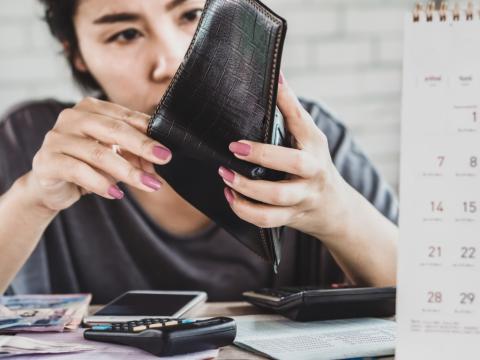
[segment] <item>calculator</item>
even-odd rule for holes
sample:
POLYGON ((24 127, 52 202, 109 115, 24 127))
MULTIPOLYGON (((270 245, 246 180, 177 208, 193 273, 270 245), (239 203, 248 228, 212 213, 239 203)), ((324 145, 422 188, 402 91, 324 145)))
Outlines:
POLYGON ((93 325, 84 332, 84 338, 90 340, 113 343, 136 347, 158 356, 170 356, 214 349, 232 344, 236 335, 236 324, 232 318, 224 317, 215 317, 213 318, 195 320, 191 319, 165 318, 148 318, 136 321, 105 323, 93 325))

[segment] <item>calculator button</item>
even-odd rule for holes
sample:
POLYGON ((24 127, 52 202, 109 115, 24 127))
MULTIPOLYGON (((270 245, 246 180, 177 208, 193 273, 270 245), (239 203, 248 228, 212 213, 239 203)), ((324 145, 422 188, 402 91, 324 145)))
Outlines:
POLYGON ((92 326, 92 330, 101 331, 105 331, 113 329, 111 325, 94 325, 96 326, 92 326))
POLYGON ((139 325, 134 327, 133 326, 132 331, 137 332, 139 332, 147 329, 148 328, 144 325, 139 325))
POLYGON ((152 329, 156 328, 160 328, 164 326, 162 323, 155 323, 151 324, 148 324, 148 328, 152 329))
POLYGON ((177 323, 179 322, 175 320, 171 320, 164 323, 166 324, 163 325, 167 326, 171 326, 179 324, 177 323))

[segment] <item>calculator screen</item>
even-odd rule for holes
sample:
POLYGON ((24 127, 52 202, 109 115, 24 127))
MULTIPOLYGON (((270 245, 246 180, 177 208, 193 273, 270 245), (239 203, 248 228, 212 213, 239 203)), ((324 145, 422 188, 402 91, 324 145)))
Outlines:
POLYGON ((172 315, 186 305, 197 296, 195 295, 173 294, 134 293, 127 293, 98 311, 95 315, 114 316, 141 316, 145 315, 168 316, 172 315))

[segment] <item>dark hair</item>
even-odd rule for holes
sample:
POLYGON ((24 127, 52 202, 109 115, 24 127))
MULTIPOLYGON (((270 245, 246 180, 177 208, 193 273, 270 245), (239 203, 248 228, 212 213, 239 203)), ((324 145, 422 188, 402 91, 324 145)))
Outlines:
POLYGON ((101 91, 100 85, 89 72, 82 72, 76 69, 74 65, 74 59, 79 53, 78 40, 74 26, 73 19, 78 4, 78 0, 39 0, 45 7, 45 14, 44 19, 47 23, 53 36, 64 46, 64 54, 70 66, 74 78, 79 86, 85 91, 101 91))

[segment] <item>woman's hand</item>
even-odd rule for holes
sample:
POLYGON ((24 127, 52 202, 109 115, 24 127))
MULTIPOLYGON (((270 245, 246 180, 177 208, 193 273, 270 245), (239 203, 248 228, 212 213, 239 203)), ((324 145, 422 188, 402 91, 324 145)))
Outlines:
POLYGON ((248 179, 228 169, 220 168, 218 172, 228 186, 225 190, 225 195, 233 210, 239 217, 258 226, 266 228, 286 225, 322 240, 352 283, 370 286, 395 286, 396 272, 396 245, 398 238, 398 229, 361 195, 344 180, 335 168, 330 155, 326 137, 318 128, 309 114, 301 105, 292 91, 281 77, 278 95, 278 105, 286 121, 287 128, 296 140, 294 149, 252 142, 243 140, 230 144, 230 149, 238 158, 273 169, 287 172, 290 176, 286 180, 275 182, 248 179), (257 204, 245 198, 247 197, 262 202, 257 204))
POLYGON ((146 135, 149 118, 146 114, 136 112, 115 104, 91 98, 86 98, 72 108, 63 110, 60 114, 53 129, 46 134, 43 144, 33 159, 32 169, 27 181, 27 187, 30 194, 35 197, 36 203, 54 211, 60 211, 70 206, 87 193, 95 193, 107 199, 121 199, 124 195, 115 182, 121 181, 142 190, 152 192, 161 188, 161 183, 154 170, 153 164, 164 164, 171 160, 171 152, 163 146, 146 135))
POLYGON ((278 105, 285 119, 287 128, 296 140, 295 148, 288 148, 242 140, 238 142, 230 144, 230 149, 236 157, 271 169, 283 171, 291 175, 286 180, 275 182, 249 179, 228 169, 220 168, 218 172, 228 186, 225 190, 225 195, 234 212, 241 218, 260 227, 267 228, 286 225, 317 237, 327 238, 336 236, 343 229, 348 211, 348 199, 352 192, 349 186, 338 173, 331 159, 326 136, 315 124, 308 112, 302 107, 295 95, 281 75, 279 83, 278 98, 278 105), (260 201, 261 204, 250 201, 244 197, 260 201))

